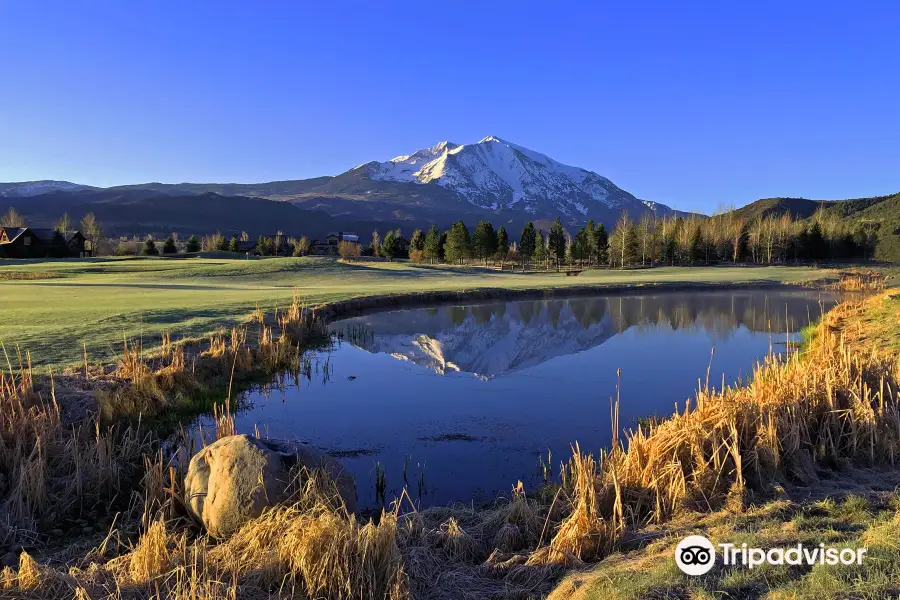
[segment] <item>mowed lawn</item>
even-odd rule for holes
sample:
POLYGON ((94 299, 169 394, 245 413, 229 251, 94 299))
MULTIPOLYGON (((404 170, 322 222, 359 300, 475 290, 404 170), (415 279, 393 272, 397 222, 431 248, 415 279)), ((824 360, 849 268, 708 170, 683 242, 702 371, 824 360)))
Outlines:
POLYGON ((545 288, 575 286, 610 286, 656 282, 673 285, 693 283, 727 283, 761 281, 796 283, 824 276, 828 271, 799 267, 679 267, 638 270, 590 270, 575 278, 555 273, 526 274, 484 269, 417 266, 406 263, 368 262, 345 264, 334 259, 307 257, 252 260, 143 258, 139 259, 91 259, 72 261, 0 261, 0 337, 11 356, 15 347, 30 351, 34 365, 60 367, 81 362, 85 344, 91 360, 105 360, 121 351, 123 337, 144 338, 146 347, 158 344, 161 331, 169 330, 177 337, 198 336, 245 321, 257 304, 266 311, 288 304, 295 289, 307 305, 369 295, 480 288, 545 288))

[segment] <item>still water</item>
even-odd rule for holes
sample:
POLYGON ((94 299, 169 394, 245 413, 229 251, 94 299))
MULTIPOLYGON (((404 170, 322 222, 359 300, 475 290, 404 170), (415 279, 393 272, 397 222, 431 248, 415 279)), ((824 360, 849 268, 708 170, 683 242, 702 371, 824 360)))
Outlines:
POLYGON ((444 306, 374 313, 334 323, 333 330, 343 338, 329 351, 312 355, 309 377, 278 383, 243 394, 235 420, 238 431, 282 439, 308 440, 341 460, 356 478, 361 508, 374 508, 382 503, 376 496, 376 471, 384 469, 388 501, 406 487, 412 498, 423 506, 456 502, 483 504, 509 492, 519 479, 532 491, 543 479, 541 461, 552 464, 554 474, 570 453, 570 443, 578 441, 583 449, 595 452, 611 443, 610 402, 620 384, 620 425, 632 428, 642 416, 666 416, 687 400, 709 373, 710 385, 732 384, 752 373, 752 366, 769 352, 784 352, 786 343, 797 339, 799 330, 837 302, 836 296, 816 291, 752 291, 621 295, 444 306))

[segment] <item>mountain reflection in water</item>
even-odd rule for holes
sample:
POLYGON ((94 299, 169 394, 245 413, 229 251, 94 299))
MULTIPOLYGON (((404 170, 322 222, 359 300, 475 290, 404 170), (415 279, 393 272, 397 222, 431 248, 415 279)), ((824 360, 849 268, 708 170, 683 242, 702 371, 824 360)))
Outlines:
MULTIPOLYGON (((578 441, 583 451, 596 453, 611 443, 610 400, 621 389, 620 423, 623 428, 634 427, 638 419, 651 415, 666 416, 691 396, 708 373, 711 384, 732 383, 752 373, 753 365, 771 350, 783 352, 785 340, 795 340, 800 329, 834 304, 835 296, 812 291, 756 290, 746 291, 620 295, 446 306, 373 313, 333 324, 345 339, 327 351, 306 354, 313 366, 309 378, 278 380, 242 395, 235 416, 237 431, 311 442, 338 457, 356 479, 361 506, 372 508, 382 505, 376 494, 376 473, 385 473, 388 502, 406 487, 413 500, 424 506, 452 502, 491 502, 521 479, 530 492, 543 481, 537 458, 551 455, 554 472, 570 453, 570 443, 578 441)), ((203 428, 215 428, 207 418, 203 428)))
POLYGON ((466 306, 451 306, 376 313, 339 322, 333 329, 355 345, 373 353, 383 353, 427 367, 438 373, 457 371, 492 378, 537 365, 555 357, 585 351, 631 329, 637 332, 652 332, 655 337, 666 331, 705 333, 713 346, 728 339, 740 328, 753 332, 771 334, 773 343, 785 342, 784 335, 817 318, 826 303, 832 303, 832 295, 819 298, 807 291, 779 292, 774 307, 769 295, 755 291, 721 293, 675 293, 482 303, 466 306))

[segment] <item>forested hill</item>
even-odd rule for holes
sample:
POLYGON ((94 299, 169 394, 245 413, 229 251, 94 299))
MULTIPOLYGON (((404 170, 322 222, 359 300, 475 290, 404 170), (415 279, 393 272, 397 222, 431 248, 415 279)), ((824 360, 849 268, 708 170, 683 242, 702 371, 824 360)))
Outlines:
POLYGON ((818 210, 822 210, 825 214, 853 218, 874 219, 879 220, 883 217, 900 216, 900 199, 900 193, 891 195, 843 200, 813 200, 802 198, 767 198, 758 200, 735 210, 737 215, 747 220, 773 215, 778 216, 789 212, 794 218, 809 218, 818 210))
POLYGON ((871 232, 876 240, 874 258, 900 263, 900 192, 892 195, 833 201, 823 201, 798 198, 776 198, 760 199, 733 212, 749 222, 758 218, 775 217, 788 213, 795 218, 804 219, 814 217, 827 221, 842 220, 846 226, 857 225, 871 232))

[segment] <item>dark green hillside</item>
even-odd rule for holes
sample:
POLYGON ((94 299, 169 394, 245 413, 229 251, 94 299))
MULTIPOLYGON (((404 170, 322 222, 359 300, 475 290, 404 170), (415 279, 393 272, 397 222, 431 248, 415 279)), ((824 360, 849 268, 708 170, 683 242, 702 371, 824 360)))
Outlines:
POLYGON ((150 233, 163 235, 175 231, 186 234, 205 234, 219 230, 224 233, 246 231, 253 236, 283 231, 288 235, 323 236, 332 230, 358 231, 366 240, 372 231, 400 227, 406 232, 426 224, 376 221, 361 217, 335 217, 317 210, 305 210, 290 203, 242 196, 223 196, 213 193, 194 195, 161 195, 158 191, 143 189, 124 190, 120 189, 74 193, 54 193, 26 198, 0 198, 0 214, 14 206, 31 227, 51 227, 65 211, 76 223, 87 213, 93 213, 108 235, 142 235, 150 233))
POLYGON ((808 218, 813 215, 820 206, 830 206, 835 201, 819 201, 800 198, 768 198, 758 200, 734 211, 738 216, 750 221, 758 217, 777 216, 788 213, 797 218, 808 218))
POLYGON ((735 211, 736 215, 750 222, 758 218, 776 217, 789 212, 794 218, 806 219, 811 217, 819 211, 817 218, 825 222, 837 223, 848 229, 862 229, 874 235, 875 241, 874 259, 900 263, 900 193, 891 195, 833 201, 820 201, 797 198, 772 198, 758 200, 735 211))
POLYGON ((801 198, 768 198, 758 200, 735 210, 735 214, 749 221, 758 217, 777 216, 788 213, 797 218, 810 218, 817 210, 822 209, 824 214, 830 217, 861 219, 871 221, 879 221, 900 216, 900 194, 843 200, 813 200, 801 198))

